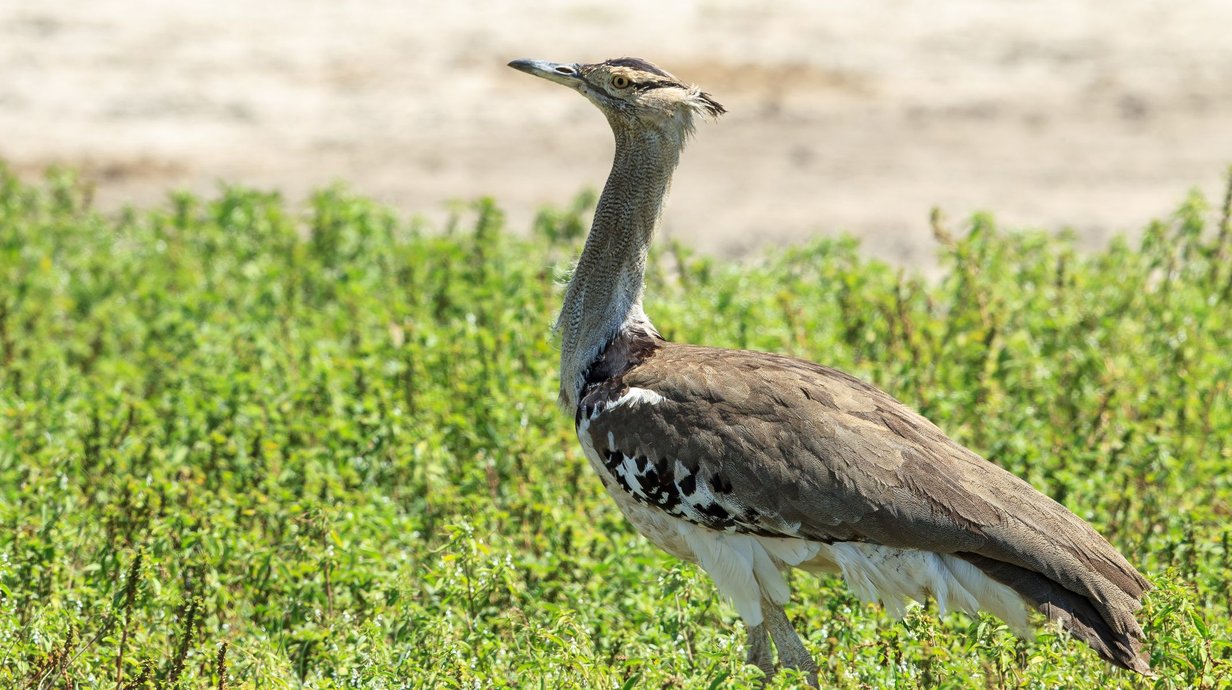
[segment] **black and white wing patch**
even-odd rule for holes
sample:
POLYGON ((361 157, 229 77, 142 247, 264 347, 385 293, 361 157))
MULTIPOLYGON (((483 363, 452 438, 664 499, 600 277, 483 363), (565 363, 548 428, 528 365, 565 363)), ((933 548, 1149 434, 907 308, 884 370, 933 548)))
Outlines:
POLYGON ((775 537, 794 536, 800 526, 784 520, 776 514, 758 509, 739 500, 731 481, 717 469, 720 463, 670 456, 671 443, 663 443, 658 452, 630 428, 628 438, 621 438, 621 429, 610 426, 602 436, 593 430, 592 423, 620 408, 622 417, 635 424, 640 412, 651 413, 651 409, 664 399, 649 389, 627 388, 603 399, 597 391, 585 398, 578 415, 577 432, 588 452, 594 452, 611 482, 639 502, 659 509, 670 515, 713 530, 775 537))
POLYGON ((739 505, 727 498, 723 488, 730 492, 730 485, 724 484, 721 477, 714 477, 714 484, 690 470, 678 461, 661 458, 653 461, 644 455, 631 457, 618 450, 605 450, 604 465, 618 486, 640 502, 657 507, 672 515, 715 530, 755 532, 757 514, 752 508, 739 505))

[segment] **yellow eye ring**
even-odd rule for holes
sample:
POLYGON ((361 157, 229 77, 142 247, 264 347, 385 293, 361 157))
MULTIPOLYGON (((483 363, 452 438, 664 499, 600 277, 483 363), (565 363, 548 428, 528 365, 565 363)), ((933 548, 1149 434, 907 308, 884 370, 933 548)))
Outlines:
POLYGON ((627 87, 630 85, 630 81, 628 78, 621 75, 613 76, 611 83, 615 88, 622 89, 627 87))

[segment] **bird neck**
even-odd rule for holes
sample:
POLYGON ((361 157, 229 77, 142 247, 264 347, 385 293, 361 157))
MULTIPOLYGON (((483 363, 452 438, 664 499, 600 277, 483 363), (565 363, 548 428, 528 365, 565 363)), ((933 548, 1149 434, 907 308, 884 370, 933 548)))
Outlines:
POLYGON ((557 326, 562 338, 560 404, 568 410, 576 408, 588 369, 608 344, 621 335, 657 337, 656 333, 642 308, 645 263, 648 251, 683 143, 683 135, 652 129, 629 131, 614 124, 616 146, 613 166, 596 208, 592 227, 567 289, 557 326))

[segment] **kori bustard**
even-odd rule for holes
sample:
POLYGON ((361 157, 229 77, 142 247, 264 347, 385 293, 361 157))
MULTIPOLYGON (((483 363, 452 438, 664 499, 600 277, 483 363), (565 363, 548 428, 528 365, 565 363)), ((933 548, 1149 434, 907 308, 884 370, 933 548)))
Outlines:
POLYGON ((839 573, 861 600, 881 602, 889 613, 903 615, 905 601, 935 598, 940 610, 989 611, 1023 634, 1030 632, 1028 610, 1038 610, 1117 666, 1150 675, 1135 614, 1150 583, 1087 523, 1025 482, 948 438, 939 428, 886 393, 839 370, 784 356, 665 342, 642 309, 643 280, 648 251, 676 163, 698 117, 718 118, 725 110, 712 96, 641 59, 620 58, 589 65, 516 59, 508 66, 577 90, 604 113, 615 136, 615 158, 579 262, 568 285, 557 325, 561 337, 560 404, 572 415, 583 451, 626 518, 651 541, 674 556, 699 564, 734 606, 748 628, 747 661, 773 674, 772 639, 782 666, 799 669, 815 685, 817 667, 783 610, 790 596, 785 569, 839 573))

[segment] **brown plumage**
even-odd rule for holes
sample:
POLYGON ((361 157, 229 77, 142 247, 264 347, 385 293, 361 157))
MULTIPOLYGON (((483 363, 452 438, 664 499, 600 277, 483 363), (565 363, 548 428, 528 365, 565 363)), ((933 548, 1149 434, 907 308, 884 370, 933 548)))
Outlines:
POLYGON ((879 389, 835 369, 792 358, 763 353, 661 343, 624 372, 593 387, 582 408, 619 397, 632 387, 654 391, 665 399, 656 405, 623 406, 595 416, 588 428, 593 444, 601 446, 611 430, 623 455, 678 458, 691 475, 717 479, 730 488, 732 505, 773 507, 774 515, 759 517, 739 529, 828 543, 853 541, 957 555, 1023 594, 1112 662, 1144 673, 1148 667, 1140 652, 1143 635, 1133 616, 1149 583, 1083 520, 1018 478, 948 438, 940 429, 879 389), (799 525, 792 530, 768 530, 771 523, 799 525))
POLYGON ((607 115, 616 137, 616 158, 558 322, 562 335, 561 402, 573 415, 585 453, 622 511, 641 532, 668 552, 701 565, 734 603, 749 628, 748 660, 772 674, 768 637, 772 637, 782 664, 801 669, 814 684, 816 666, 782 612, 789 593, 780 571, 789 567, 841 573, 861 598, 883 601, 889 611, 901 614, 903 599, 935 598, 943 609, 988 610, 1025 632, 1027 607, 1040 611, 1116 665, 1149 675, 1136 613, 1149 583, 1087 523, 1021 480, 950 439, 932 423, 879 389, 835 369, 784 356, 665 343, 641 309, 645 257, 670 178, 696 114, 716 116, 723 110, 714 99, 642 60, 624 58, 588 66, 518 61, 510 66, 571 86, 587 96, 607 115))

